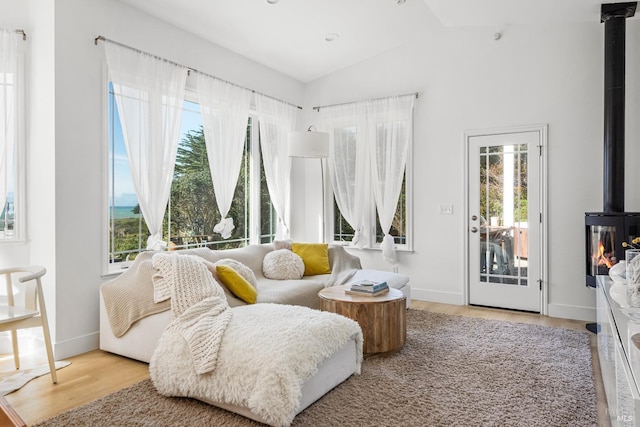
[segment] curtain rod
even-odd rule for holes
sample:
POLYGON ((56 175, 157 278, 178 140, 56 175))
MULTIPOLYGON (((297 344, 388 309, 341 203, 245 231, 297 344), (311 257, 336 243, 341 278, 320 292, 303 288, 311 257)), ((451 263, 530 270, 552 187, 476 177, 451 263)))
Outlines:
POLYGON ((212 75, 202 72, 198 70, 158 56, 121 43, 107 38, 103 36, 99 36, 94 39, 94 44, 98 46, 98 41, 108 42, 120 46, 140 53, 147 54, 174 65, 187 68, 189 73, 194 72, 243 89, 251 91, 253 93, 261 95, 284 103, 302 110, 302 107, 297 105, 280 99, 263 93, 212 75))
MULTIPOLYGON (((23 41, 26 41, 26 34, 24 30, 22 29, 15 29, 17 30, 12 30, 17 34, 21 34, 22 36, 23 41)), ((0 28, 0 30, 5 30, 2 28, 0 28)), ((8 30, 6 31, 12 31, 10 30, 6 29, 8 30)))
MULTIPOLYGON (((319 112, 321 108, 326 108, 345 105, 353 104, 359 102, 363 102, 361 101, 351 101, 353 102, 348 102, 333 104, 313 107, 312 109, 317 111, 319 112)), ((396 95, 399 97, 401 96, 405 96, 414 95, 416 99, 420 96, 418 92, 413 92, 415 93, 410 93, 402 95, 396 95)), ((368 100, 369 101, 373 101, 385 99, 390 97, 378 97, 380 98, 376 98, 368 100)))

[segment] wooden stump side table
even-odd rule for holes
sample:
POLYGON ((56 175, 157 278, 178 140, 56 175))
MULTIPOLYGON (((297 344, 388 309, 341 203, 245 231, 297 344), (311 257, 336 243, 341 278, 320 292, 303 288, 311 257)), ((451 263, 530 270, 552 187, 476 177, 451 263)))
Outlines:
POLYGON ((388 293, 374 297, 365 295, 361 296, 344 293, 350 285, 334 286, 322 289, 318 294, 321 300, 321 310, 333 312, 350 318, 358 322, 363 332, 363 354, 368 355, 396 351, 402 347, 406 340, 406 298, 399 290, 390 288, 388 293))

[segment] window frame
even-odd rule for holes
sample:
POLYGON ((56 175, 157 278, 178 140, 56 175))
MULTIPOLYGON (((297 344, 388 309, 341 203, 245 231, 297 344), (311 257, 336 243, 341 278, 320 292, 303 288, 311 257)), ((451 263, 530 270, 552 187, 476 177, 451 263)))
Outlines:
MULTIPOLYGON (((17 243, 22 244, 26 242, 26 175, 25 171, 26 159, 26 143, 25 139, 26 119, 26 88, 26 81, 25 56, 23 48, 19 45, 17 56, 17 75, 15 80, 16 106, 16 123, 17 121, 13 161, 13 186, 14 232, 12 236, 6 237, 4 229, 0 232, 0 244, 4 245, 17 243)), ((6 207, 0 207, 0 216, 4 210, 6 207)))
MULTIPOLYGON (((413 252, 413 150, 414 141, 413 137, 414 129, 412 117, 412 125, 409 130, 411 134, 411 142, 408 147, 405 168, 405 242, 404 244, 395 243, 395 247, 397 252, 413 252)), ((331 178, 325 175, 325 198, 328 202, 325 207, 325 218, 327 218, 326 225, 325 238, 332 244, 355 248, 350 241, 343 241, 335 240, 335 209, 339 209, 335 200, 335 196, 332 189, 331 178)), ((377 241, 377 231, 378 221, 377 210, 374 198, 373 189, 370 189, 368 196, 369 205, 369 215, 365 215, 363 227, 368 231, 369 242, 360 249, 364 250, 369 250, 380 251, 380 242, 377 241)), ((346 118, 339 124, 329 131, 332 132, 337 128, 345 128, 358 125, 353 124, 353 118, 346 118)))
MULTIPOLYGON (((249 204, 249 215, 247 244, 260 244, 261 240, 270 236, 261 234, 261 227, 262 223, 261 214, 260 184, 261 158, 261 148, 259 142, 259 120, 255 108, 251 105, 247 125, 250 151, 249 152, 249 180, 248 184, 249 204)), ((104 140, 103 149, 105 161, 104 182, 103 187, 105 192, 104 203, 103 235, 105 240, 103 245, 104 251, 102 257, 104 277, 120 274, 134 262, 126 261, 115 263, 110 262, 111 253, 110 242, 111 244, 110 227, 112 219, 110 213, 111 190, 110 185, 111 171, 113 170, 112 157, 110 153, 112 143, 109 119, 109 104, 110 98, 108 70, 105 62, 103 70, 103 86, 107 89, 103 92, 104 100, 104 140)), ((192 78, 188 77, 184 100, 198 104, 198 98, 192 78)), ((275 239, 275 226, 270 240, 275 239)), ((168 230, 163 229, 163 233, 168 230)), ((145 250, 141 246, 140 250, 145 250)))

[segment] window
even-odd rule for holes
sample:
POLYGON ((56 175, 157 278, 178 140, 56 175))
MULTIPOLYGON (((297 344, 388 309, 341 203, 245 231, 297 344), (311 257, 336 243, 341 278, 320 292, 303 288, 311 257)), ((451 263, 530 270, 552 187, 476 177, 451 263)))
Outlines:
MULTIPOLYGON (((402 187, 391 229, 389 234, 393 236, 396 244, 399 249, 410 250, 408 235, 408 197, 406 189, 407 174, 405 169, 405 176, 403 180, 402 187)), ((342 215, 334 198, 333 201, 333 239, 335 243, 351 242, 355 232, 351 226, 342 215)), ((370 222, 376 224, 376 243, 381 243, 384 235, 379 222, 377 212, 373 213, 374 218, 370 222)))
POLYGON ((24 102, 24 81, 23 56, 21 52, 21 36, 12 31, 6 30, 0 30, 0 86, 0 242, 18 241, 23 240, 25 235, 24 188, 24 149, 23 144, 24 102))
MULTIPOLYGON (((213 229, 220 219, 210 174, 199 105, 191 100, 186 100, 183 107, 181 138, 179 145, 169 201, 163 223, 163 239, 169 243, 169 251, 197 247, 208 247, 212 249, 224 249, 244 246, 251 243, 268 243, 274 239, 277 220, 268 192, 260 152, 258 118, 252 114, 248 121, 241 169, 231 207, 228 216, 233 218, 235 226, 230 239, 222 239, 213 229)), ((108 102, 110 175, 109 184, 109 245, 108 262, 110 270, 115 270, 133 260, 137 254, 145 249, 149 233, 139 208, 134 188, 112 88, 110 84, 108 102)))
MULTIPOLYGON (((411 163, 413 115, 414 95, 397 97, 326 107, 321 113, 321 128, 329 132, 332 144, 332 152, 328 160, 333 189, 334 199, 330 206, 334 210, 329 216, 332 221, 333 242, 350 242, 364 248, 378 248, 385 240, 385 232, 390 236, 383 246, 392 252, 394 247, 404 250, 411 250, 410 214, 411 210, 411 163)), ((395 263, 395 257, 389 252, 388 262, 395 263)))
MULTIPOLYGON (((275 208, 271 202, 267 184, 263 161, 259 162, 260 174, 260 181, 259 185, 260 195, 260 230, 259 243, 270 243, 275 239, 278 220, 278 217, 275 208)), ((257 125, 254 129, 258 129, 257 125)))

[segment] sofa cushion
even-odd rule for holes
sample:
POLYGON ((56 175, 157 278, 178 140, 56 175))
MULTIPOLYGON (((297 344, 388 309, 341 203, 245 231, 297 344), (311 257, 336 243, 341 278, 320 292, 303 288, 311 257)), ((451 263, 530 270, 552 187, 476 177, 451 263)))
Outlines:
POLYGON ((273 246, 274 250, 278 250, 283 249, 291 250, 292 240, 288 239, 289 240, 274 240, 272 244, 273 244, 273 246))
POLYGON ((275 250, 265 255, 263 262, 263 273, 266 278, 277 280, 288 280, 299 279, 303 277, 305 269, 304 263, 300 256, 287 249, 282 249, 278 250, 275 250))
MULTIPOLYGON (((308 396, 307 382, 319 373, 328 377, 343 379, 337 366, 328 372, 322 365, 353 340, 357 349, 351 360, 343 358, 335 359, 337 365, 353 366, 352 372, 359 374, 361 368, 363 338, 361 328, 355 321, 336 314, 302 307, 272 304, 257 304, 252 306, 235 308, 221 343, 216 370, 204 375, 198 375, 194 369, 191 357, 182 337, 169 330, 162 334, 152 358, 149 368, 150 375, 159 393, 165 396, 186 396, 218 405, 222 402, 224 409, 247 408, 239 413, 275 426, 289 426, 297 412, 309 404, 302 400, 308 396)), ((332 388, 327 387, 314 400, 332 388)))
POLYGON ((200 255, 214 264, 224 259, 233 259, 243 264, 253 271, 256 277, 262 276, 262 264, 264 256, 273 250, 272 244, 263 244, 261 245, 250 245, 238 248, 219 250, 213 250, 205 248, 207 252, 200 255))
MULTIPOLYGON (((231 267, 234 270, 256 289, 258 288, 257 284, 257 280, 255 275, 252 269, 241 262, 237 260, 229 258, 223 258, 214 263, 217 271, 217 266, 223 265, 231 267)), ((216 272, 216 277, 219 274, 216 272)), ((219 277, 217 278, 221 281, 219 277)))
POLYGON ((216 266, 218 278, 235 296, 250 304, 255 303, 257 298, 257 291, 242 275, 229 265, 220 264, 216 266))
POLYGON ((328 252, 328 244, 308 243, 292 243, 292 251, 302 258, 305 268, 304 275, 308 276, 324 274, 330 274, 331 270, 328 252))
POLYGON ((324 288, 326 280, 330 277, 329 276, 317 276, 307 277, 297 280, 274 280, 263 278, 260 281, 260 290, 257 297, 256 303, 270 303, 305 306, 316 309, 320 309, 320 300, 317 293, 324 288), (324 280, 318 280, 318 278, 324 278, 324 280))
POLYGON ((400 289, 407 285, 409 281, 409 277, 401 274, 382 270, 360 269, 355 272, 350 281, 351 284, 361 280, 382 281, 386 281, 389 287, 397 289, 400 289))

